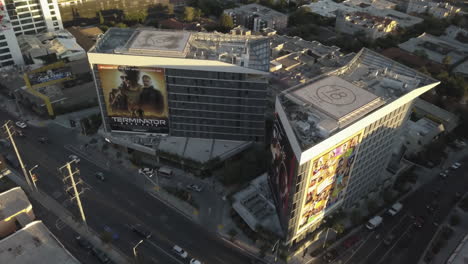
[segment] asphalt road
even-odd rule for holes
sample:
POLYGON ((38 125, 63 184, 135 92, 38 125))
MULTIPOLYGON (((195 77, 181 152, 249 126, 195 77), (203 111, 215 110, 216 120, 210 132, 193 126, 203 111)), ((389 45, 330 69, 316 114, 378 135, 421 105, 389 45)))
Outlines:
MULTIPOLYGON (((461 162, 462 167, 456 170, 451 170, 449 176, 444 179, 438 176, 423 185, 417 190, 406 198, 402 203, 404 207, 396 216, 382 215, 384 219, 382 224, 376 230, 370 231, 363 227, 356 235, 359 239, 358 243, 351 247, 346 248, 344 243, 338 247, 338 257, 331 263, 352 264, 413 264, 417 263, 438 228, 438 224, 442 223, 449 214, 458 199, 455 196, 456 193, 464 194, 468 188, 468 158, 464 157, 461 162), (420 218, 424 220, 424 224, 421 228, 414 226, 415 218, 420 218), (435 203, 436 209, 433 211, 428 210, 426 206, 435 203), (384 243, 385 238, 389 237, 391 234, 393 237, 388 244, 384 243)), ((323 260, 319 260, 313 263, 329 263, 323 260)), ((432 174, 438 174, 438 169, 434 169, 432 174)))
MULTIPOLYGON (((82 201, 88 225, 98 232, 110 229, 113 236, 113 244, 126 254, 133 257, 133 247, 142 239, 137 234, 132 232, 127 225, 140 224, 152 232, 153 236, 138 246, 137 251, 140 263, 158 263, 177 264, 188 263, 189 259, 183 260, 171 253, 172 246, 176 244, 188 251, 190 257, 194 257, 208 264, 249 263, 251 257, 247 256, 242 252, 226 243, 215 234, 207 231, 202 227, 186 218, 178 212, 144 192, 133 183, 135 177, 131 175, 122 175, 122 172, 115 169, 105 170, 106 166, 80 156, 79 168, 84 190, 82 201), (94 172, 103 171, 107 180, 103 182, 94 177, 94 172)), ((22 138, 16 137, 17 145, 28 168, 39 165, 35 171, 39 178, 37 185, 45 192, 62 204, 76 216, 80 215, 74 202, 70 202, 61 177, 56 169, 62 166, 69 160, 68 155, 73 154, 66 146, 76 140, 76 135, 68 129, 52 124, 43 128, 29 127, 23 130, 26 136, 22 138), (39 143, 37 137, 47 136, 52 141, 48 144, 39 143)), ((13 117, 4 112, 0 112, 1 123, 13 117)))

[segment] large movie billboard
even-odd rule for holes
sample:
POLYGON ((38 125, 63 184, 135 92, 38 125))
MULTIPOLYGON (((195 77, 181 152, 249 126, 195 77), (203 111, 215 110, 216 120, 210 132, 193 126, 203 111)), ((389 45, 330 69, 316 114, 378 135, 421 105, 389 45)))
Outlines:
POLYGON ((272 155, 272 163, 268 174, 269 182, 278 212, 281 223, 286 228, 286 218, 289 212, 289 203, 291 188, 291 184, 296 171, 297 161, 283 127, 277 115, 275 121, 273 129, 272 141, 270 147, 272 155))
POLYGON ((361 133, 359 133, 337 145, 329 151, 323 153, 312 161, 312 165, 309 171, 308 182, 305 201, 303 206, 299 223, 299 229, 305 228, 316 222, 323 217, 324 214, 336 205, 342 200, 345 193, 349 178, 355 159, 358 146, 361 139, 361 133))
POLYGON ((115 131, 152 133, 158 133, 165 134, 169 133, 167 93, 164 73, 164 69, 151 67, 118 66, 114 65, 98 65, 101 87, 104 98, 111 129, 115 131))

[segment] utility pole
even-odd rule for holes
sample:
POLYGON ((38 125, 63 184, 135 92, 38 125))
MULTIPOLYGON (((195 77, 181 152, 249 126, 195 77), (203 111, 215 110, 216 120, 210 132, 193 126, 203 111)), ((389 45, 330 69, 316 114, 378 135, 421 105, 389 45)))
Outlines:
POLYGON ((10 141, 11 142, 16 154, 21 167, 22 171, 31 190, 33 191, 33 188, 28 174, 25 166, 23 162, 19 152, 17 148, 14 140, 12 130, 11 132, 12 127, 10 125, 11 121, 9 120, 2 126, 4 127, 7 134, 7 136, 10 141))
POLYGON ((77 183, 74 178, 74 174, 79 174, 80 172, 78 169, 72 170, 71 164, 78 162, 75 160, 71 160, 73 161, 68 162, 63 166, 59 168, 60 173, 65 168, 67 169, 66 173, 68 173, 66 177, 63 178, 64 184, 69 178, 70 180, 71 186, 66 189, 66 192, 69 193, 70 189, 73 189, 74 195, 71 199, 71 200, 76 199, 78 207, 79 207, 80 213, 84 224, 87 226, 86 218, 84 212, 81 202, 80 196, 78 196, 82 193, 78 191, 77 184, 83 183, 82 182, 80 178, 77 183))

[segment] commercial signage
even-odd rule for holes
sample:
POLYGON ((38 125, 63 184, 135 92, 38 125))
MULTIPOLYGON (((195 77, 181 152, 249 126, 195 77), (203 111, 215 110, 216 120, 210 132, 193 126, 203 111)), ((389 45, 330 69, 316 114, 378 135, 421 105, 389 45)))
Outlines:
POLYGON ((151 67, 118 66, 114 65, 98 65, 99 76, 110 126, 113 131, 132 132, 154 133, 169 134, 167 93, 164 73, 164 69, 151 67))
POLYGON ((339 204, 342 200, 345 193, 351 171, 354 164, 358 145, 360 142, 362 133, 361 132, 337 145, 328 151, 323 153, 313 160, 309 172, 307 184, 306 195, 299 222, 299 229, 303 229, 313 224, 323 217, 324 214, 339 204))
POLYGON ((297 160, 292 149, 283 127, 277 115, 275 121, 273 128, 273 133, 270 147, 272 155, 272 163, 269 170, 268 176, 270 185, 280 219, 282 225, 286 229, 287 218, 289 211, 289 203, 291 188, 291 184, 297 168, 297 160))
POLYGON ((70 68, 68 67, 63 67, 59 68, 55 68, 42 71, 26 73, 30 84, 33 88, 41 87, 54 84, 55 83, 62 81, 64 81, 72 77, 72 73, 70 68))

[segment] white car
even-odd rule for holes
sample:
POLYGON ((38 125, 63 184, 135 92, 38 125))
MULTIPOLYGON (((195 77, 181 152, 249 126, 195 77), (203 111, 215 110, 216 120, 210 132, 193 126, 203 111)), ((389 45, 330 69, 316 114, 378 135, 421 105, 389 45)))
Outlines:
POLYGON ((456 163, 452 164, 451 168, 453 169, 457 169, 461 167, 461 164, 458 162, 454 162, 456 163))
POLYGON ((440 177, 445 178, 447 177, 447 174, 443 172, 440 172, 439 175, 440 177))
POLYGON ((73 161, 76 161, 77 163, 80 162, 80 158, 78 156, 74 155, 69 155, 68 158, 73 161))
POLYGON ((187 189, 192 190, 197 192, 201 192, 202 191, 202 187, 198 185, 194 184, 190 184, 186 186, 187 189))
POLYGON ((176 245, 174 245, 172 251, 180 257, 184 259, 188 257, 188 253, 180 247, 176 245))
POLYGON ((200 261, 194 258, 193 257, 190 261, 190 264, 202 264, 200 261))
POLYGON ((154 174, 154 169, 150 168, 140 168, 139 171, 140 174, 143 174, 149 177, 152 177, 154 174))
POLYGON ((23 129, 27 127, 27 124, 21 121, 17 121, 16 123, 15 121, 15 125, 18 127, 23 129))

